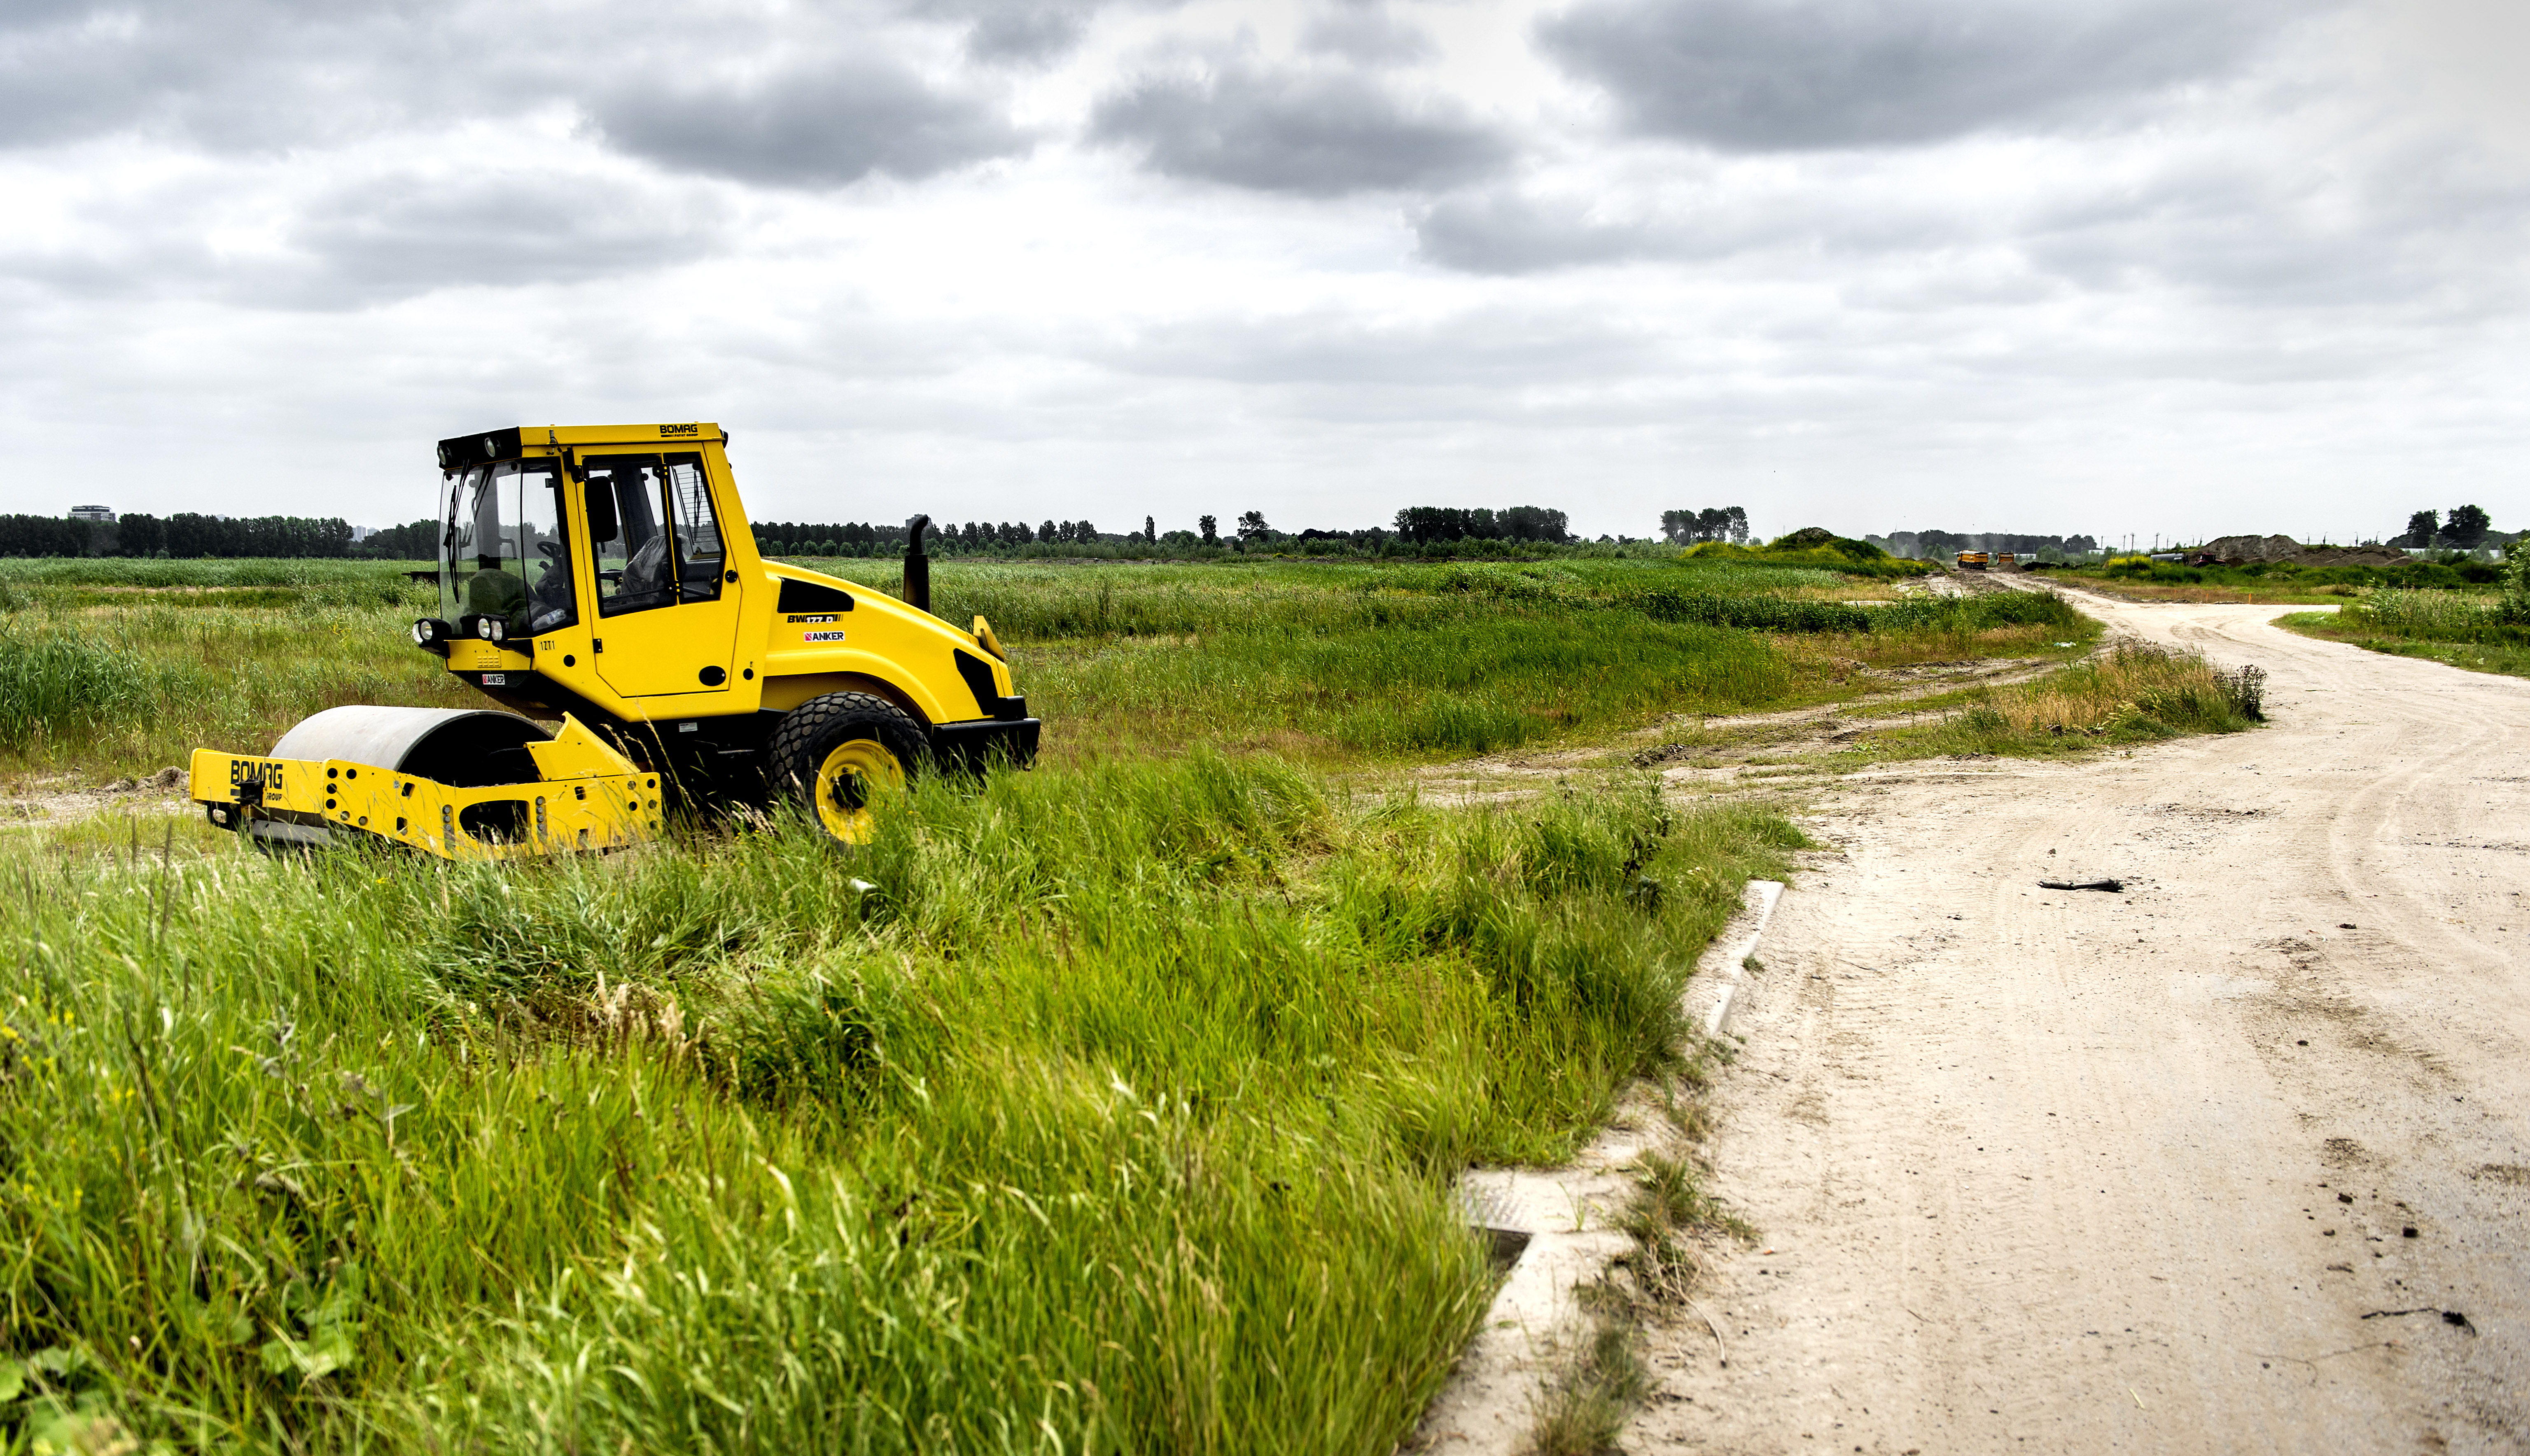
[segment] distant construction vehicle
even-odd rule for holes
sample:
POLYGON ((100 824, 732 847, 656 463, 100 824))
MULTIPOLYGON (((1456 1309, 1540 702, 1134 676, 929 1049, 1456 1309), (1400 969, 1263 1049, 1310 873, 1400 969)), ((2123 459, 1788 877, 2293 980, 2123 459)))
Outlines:
POLYGON ((1988 553, 1981 551, 1958 552, 1956 559, 1959 569, 1976 570, 1985 570, 1989 568, 1991 559, 1988 553))
POLYGON ((703 809, 791 800, 840 843, 869 838, 871 792, 932 764, 1030 763, 1041 728, 1014 689, 1003 647, 982 616, 963 629, 930 615, 924 516, 910 521, 903 598, 758 557, 716 424, 505 429, 440 441, 439 614, 414 623, 412 641, 508 712, 374 706, 334 707, 297 724, 264 757, 195 750, 190 790, 214 823, 270 848, 310 847, 343 839, 394 842, 455 860, 487 860, 622 845, 656 836, 673 802, 703 809))
POLYGON ((2018 561, 2014 553, 2005 552, 1993 556, 1993 567, 2000 569, 2013 569, 2016 566, 2018 561))

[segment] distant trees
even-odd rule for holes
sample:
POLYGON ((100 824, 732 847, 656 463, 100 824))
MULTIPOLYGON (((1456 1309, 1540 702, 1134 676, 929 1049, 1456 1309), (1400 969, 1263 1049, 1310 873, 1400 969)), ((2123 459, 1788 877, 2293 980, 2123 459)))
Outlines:
POLYGON ((2487 512, 2475 505, 2465 505, 2451 509, 2441 534, 2444 543, 2464 550, 2475 550, 2483 543, 2492 526, 2492 520, 2487 512))
POLYGON ((1564 543, 1570 540, 1566 512, 1530 506, 1518 506, 1503 510, 1420 507, 1398 511, 1394 523, 1397 538, 1411 543, 1469 540, 1505 540, 1564 543))
POLYGON ((358 543, 357 550, 363 555, 392 560, 435 560, 437 555, 440 527, 438 522, 425 519, 375 531, 358 543))
MULTIPOLYGON (((770 555, 834 555, 856 556, 890 555, 903 551, 907 533, 902 526, 882 526, 865 523, 749 522, 760 552, 770 555)), ((957 528, 944 522, 935 528, 938 541, 945 546, 957 528)))
POLYGON ((1251 510, 1244 512, 1238 517, 1237 532, 1243 546, 1271 534, 1271 528, 1260 511, 1251 510))
POLYGON ((342 558, 351 555, 352 527, 342 519, 282 516, 236 518, 185 512, 162 518, 136 512, 113 522, 20 514, 0 516, 0 556, 166 556, 192 558, 342 558))
POLYGON ((235 518, 180 512, 164 519, 164 549, 171 558, 214 557, 223 558, 270 557, 338 558, 349 556, 353 531, 344 519, 280 516, 235 518))
POLYGON ((1898 558, 1943 560, 1959 551, 2008 552, 2034 557, 2086 555, 2100 550, 2096 539, 2089 535, 2043 535, 2005 533, 1954 533, 1938 529, 1894 532, 1887 537, 1869 536, 1861 538, 1898 558))
POLYGON ((2461 550, 2474 550, 2483 545, 2493 526, 2489 513, 2477 505, 2464 505, 2450 509, 2447 521, 2437 511, 2427 510, 2412 512, 2404 532, 2389 541, 2388 545, 2416 549, 2439 547, 2461 550))
POLYGON ((73 520, 63 517, 10 514, 0 516, 0 555, 22 557, 81 556, 88 554, 92 527, 100 523, 73 520))
POLYGON ((1142 535, 1145 543, 1156 543, 1158 539, 1154 517, 1146 514, 1142 535))
POLYGON ((1744 546, 1750 533, 1745 508, 1734 506, 1728 508, 1707 508, 1699 511, 1676 510, 1663 512, 1661 518, 1661 533, 1670 544, 1685 546, 1706 542, 1724 541, 1744 546))
POLYGON ((1201 544, 1208 547, 1219 545, 1216 516, 1207 514, 1199 516, 1198 523, 1201 544))

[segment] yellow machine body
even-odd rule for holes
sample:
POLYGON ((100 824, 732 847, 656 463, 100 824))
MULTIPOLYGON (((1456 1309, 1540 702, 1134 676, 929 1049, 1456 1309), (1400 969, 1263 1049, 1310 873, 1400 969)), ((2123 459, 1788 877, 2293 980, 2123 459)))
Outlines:
POLYGON ((1961 569, 1981 570, 1988 569, 1990 559, 1989 554, 1984 552, 1960 552, 1956 558, 1957 565, 1961 569))
POLYGON ((865 820, 854 784, 913 769, 908 757, 955 765, 1032 762, 1040 727, 1016 692, 1001 644, 981 616, 963 629, 930 614, 921 516, 909 523, 906 598, 759 557, 716 423, 514 428, 440 441, 440 614, 415 623, 414 642, 511 713, 441 722, 422 709, 338 709, 302 723, 265 757, 196 752, 192 791, 217 821, 276 843, 360 833, 462 859, 628 843, 656 831, 660 802, 758 802, 813 779, 843 797, 817 806, 830 829, 865 820), (790 738, 839 712, 898 714, 853 752, 820 742, 813 763, 783 733, 785 719, 813 703, 790 738), (523 720, 563 723, 560 733, 522 738, 523 720))
POLYGON ((328 843, 338 827, 457 860, 488 861, 560 850, 619 848, 655 836, 663 813, 658 781, 574 720, 568 719, 552 740, 525 744, 539 776, 532 782, 465 788, 354 761, 242 756, 197 748, 191 765, 194 798, 209 804, 212 822, 286 845, 328 843))

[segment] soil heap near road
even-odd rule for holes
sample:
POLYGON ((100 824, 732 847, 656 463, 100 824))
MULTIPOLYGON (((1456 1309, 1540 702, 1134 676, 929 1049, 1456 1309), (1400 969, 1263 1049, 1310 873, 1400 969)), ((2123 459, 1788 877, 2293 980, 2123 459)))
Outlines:
POLYGON ((1902 765, 1845 782, 1812 831, 1841 849, 1785 896, 1736 1030, 1746 1047, 1718 1087, 1713 1188, 1760 1230, 1758 1244, 1717 1252, 1694 1319, 1655 1341, 1656 1397, 1623 1444, 1640 1451, 2518 1451, 2530 1446, 2530 683, 2303 639, 2268 625, 2273 606, 2095 603, 2083 604, 2123 631, 2268 669, 2270 728, 2090 761, 1902 765), (2122 893, 2040 888, 2114 876, 2122 893))
POLYGON ((2326 566, 2398 566, 2411 560, 2403 551, 2387 547, 2356 547, 2303 546, 2285 535, 2255 536, 2238 535, 2216 539, 2189 555, 2209 556, 2222 565, 2280 564, 2326 566))

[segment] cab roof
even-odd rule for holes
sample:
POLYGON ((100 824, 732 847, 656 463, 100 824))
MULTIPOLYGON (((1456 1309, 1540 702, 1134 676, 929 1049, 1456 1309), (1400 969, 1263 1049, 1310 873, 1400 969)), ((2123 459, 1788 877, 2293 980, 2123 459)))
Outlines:
POLYGON ((709 442, 727 444, 727 435, 716 423, 692 422, 588 426, 514 426, 439 440, 436 455, 442 469, 455 469, 495 460, 518 458, 532 449, 540 454, 563 446, 621 445, 668 445, 709 442))

